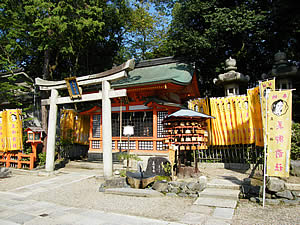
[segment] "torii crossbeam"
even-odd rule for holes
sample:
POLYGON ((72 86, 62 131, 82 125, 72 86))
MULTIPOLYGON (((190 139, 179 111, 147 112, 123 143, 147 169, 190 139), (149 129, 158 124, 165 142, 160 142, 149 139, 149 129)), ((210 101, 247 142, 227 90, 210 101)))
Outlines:
POLYGON ((48 133, 46 157, 46 171, 54 171, 55 142, 56 136, 57 110, 57 105, 62 104, 82 102, 89 101, 102 100, 102 118, 103 152, 104 176, 107 177, 111 177, 113 172, 112 163, 112 138, 111 115, 111 98, 122 97, 126 96, 126 89, 118 90, 111 89, 110 81, 111 81, 123 78, 127 76, 127 72, 134 69, 135 63, 133 59, 132 59, 119 66, 107 71, 101 73, 79 77, 77 79, 78 85, 82 87, 83 86, 102 84, 102 90, 97 93, 89 94, 83 94, 80 99, 73 100, 69 97, 58 97, 58 89, 67 89, 66 81, 50 81, 37 78, 35 80, 35 85, 39 86, 42 91, 51 91, 51 95, 49 99, 42 100, 42 105, 50 105, 50 109, 48 119, 48 133))

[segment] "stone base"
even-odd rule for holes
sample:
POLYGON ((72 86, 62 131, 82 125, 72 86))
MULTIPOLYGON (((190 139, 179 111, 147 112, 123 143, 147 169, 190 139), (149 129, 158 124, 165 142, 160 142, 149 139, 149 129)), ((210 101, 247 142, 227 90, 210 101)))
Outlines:
MULTIPOLYGON (((101 152, 89 151, 88 154, 88 161, 99 161, 103 162, 103 152, 101 152)), ((118 156, 121 153, 117 152, 113 152, 112 154, 112 158, 113 162, 120 162, 120 159, 119 161, 118 156)))

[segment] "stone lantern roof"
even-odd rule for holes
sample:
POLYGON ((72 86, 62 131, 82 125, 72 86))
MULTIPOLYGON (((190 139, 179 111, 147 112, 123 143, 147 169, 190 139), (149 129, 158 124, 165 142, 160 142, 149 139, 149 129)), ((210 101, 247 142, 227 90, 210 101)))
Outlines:
POLYGON ((274 56, 274 63, 271 71, 269 76, 274 77, 281 78, 285 78, 292 77, 296 76, 300 74, 296 66, 294 65, 290 65, 287 60, 286 53, 278 51, 274 56))
POLYGON ((220 74, 219 73, 218 78, 216 78, 213 80, 214 84, 219 85, 221 85, 225 83, 247 83, 250 79, 250 78, 247 74, 246 76, 236 71, 237 69, 236 64, 236 60, 230 57, 230 58, 225 61, 226 68, 225 69, 226 73, 220 74))

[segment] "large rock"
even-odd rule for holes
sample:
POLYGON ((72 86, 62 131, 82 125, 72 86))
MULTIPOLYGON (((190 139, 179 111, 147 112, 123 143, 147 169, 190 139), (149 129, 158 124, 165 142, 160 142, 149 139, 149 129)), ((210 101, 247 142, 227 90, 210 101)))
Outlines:
POLYGON ((291 160, 291 165, 290 163, 291 169, 290 173, 293 175, 298 176, 300 177, 300 160, 291 160))
POLYGON ((0 167, 0 178, 4 178, 9 176, 10 174, 11 176, 11 171, 7 168, 3 167, 0 167))
POLYGON ((275 192, 280 192, 285 190, 285 182, 282 180, 276 177, 268 177, 267 186, 266 184, 268 191, 275 192))
POLYGON ((291 191, 287 190, 283 190, 285 191, 275 193, 276 196, 282 198, 289 199, 290 200, 294 199, 293 195, 292 195, 291 191))
POLYGON ((157 191, 162 192, 167 192, 168 190, 168 183, 164 181, 157 181, 153 184, 152 188, 157 191))

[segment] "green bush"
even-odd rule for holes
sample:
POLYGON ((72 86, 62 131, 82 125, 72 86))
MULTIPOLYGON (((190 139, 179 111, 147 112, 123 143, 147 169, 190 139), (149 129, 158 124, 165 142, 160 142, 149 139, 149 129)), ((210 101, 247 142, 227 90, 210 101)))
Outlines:
POLYGON ((300 160, 300 123, 294 123, 292 126, 292 130, 291 147, 291 159, 296 160, 300 160))
POLYGON ((47 153, 43 152, 38 154, 39 164, 41 166, 45 165, 46 161, 46 154, 47 153))

